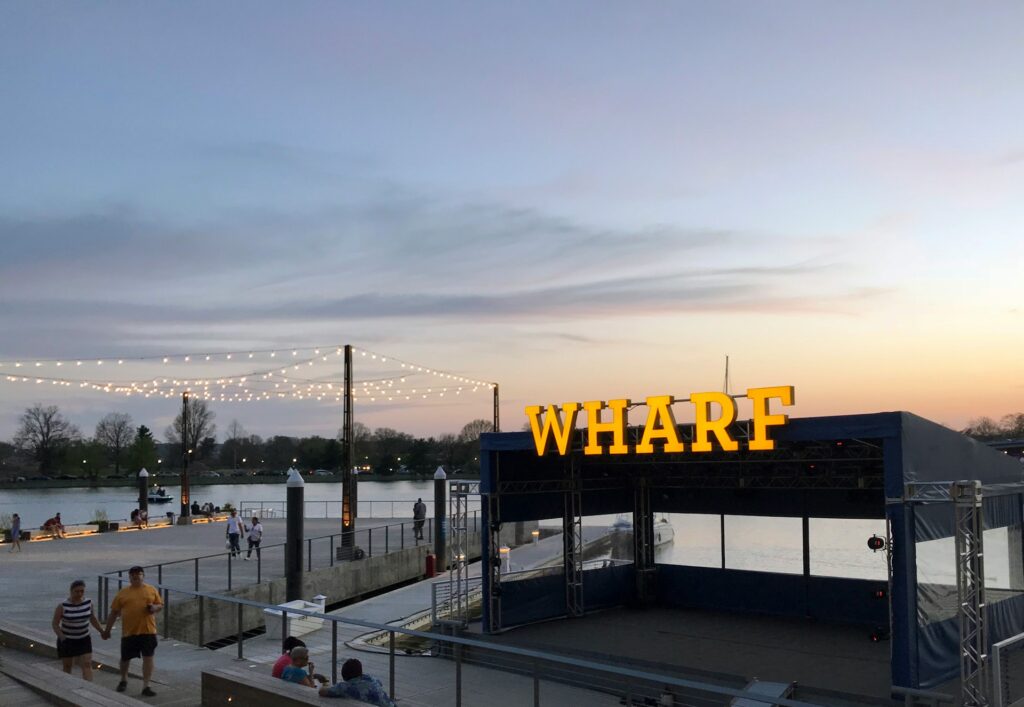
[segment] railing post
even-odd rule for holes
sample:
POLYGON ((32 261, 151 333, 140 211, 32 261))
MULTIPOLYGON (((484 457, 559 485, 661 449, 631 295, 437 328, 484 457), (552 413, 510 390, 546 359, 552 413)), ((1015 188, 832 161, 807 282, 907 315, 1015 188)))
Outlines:
POLYGON ((306 552, 307 556, 307 572, 311 572, 312 568, 312 553, 311 548, 312 538, 307 538, 307 548, 306 552))
POLYGON ((109 618, 109 605, 110 607, 109 588, 110 578, 107 574, 104 577, 104 617, 105 619, 109 618))
POLYGON ((204 611, 205 599, 203 596, 199 596, 199 618, 198 635, 199 647, 203 647, 205 642, 204 639, 204 611))
POLYGON ((405 524, 406 523, 402 522, 400 527, 401 537, 401 549, 405 549, 404 536, 405 538, 404 531, 405 524))
POLYGON ((243 660, 244 656, 243 655, 243 605, 239 602, 237 605, 237 642, 238 646, 237 655, 238 660, 243 660))
POLYGON ((194 591, 199 592, 199 559, 198 557, 194 559, 194 591))
POLYGON ((98 602, 100 606, 98 613, 98 620, 102 620, 105 619, 103 609, 104 599, 102 591, 103 586, 102 584, 103 580, 101 575, 97 575, 97 592, 98 602))
POLYGON ((158 584, 162 584, 163 583, 162 574, 162 569, 163 565, 162 564, 158 564, 158 584))
POLYGON ((331 620, 332 628, 332 645, 331 662, 332 668, 331 677, 332 685, 337 683, 337 662, 338 658, 337 653, 337 621, 331 620))
POLYGON ((120 591, 123 587, 123 571, 119 569, 118 574, 118 591, 120 591))
POLYGON ((367 533, 368 531, 367 552, 367 556, 372 557, 373 553, 372 552, 372 533, 373 529, 368 527, 367 533))
POLYGON ((260 548, 257 548, 257 584, 261 584, 261 553, 260 548))
POLYGON ((228 590, 231 591, 232 587, 232 557, 233 553, 228 553, 228 590))
POLYGON ((170 619, 169 614, 169 591, 166 587, 162 589, 163 595, 163 600, 164 608, 163 606, 164 622, 164 639, 169 638, 170 619))
POLYGON ((538 662, 535 658, 532 662, 533 666, 533 678, 534 700, 534 707, 539 707, 540 703, 540 693, 539 670, 538 662))
POLYGON ((385 554, 389 554, 389 539, 390 531, 389 533, 390 525, 386 525, 384 529, 385 529, 385 554))
POLYGON ((454 644, 456 675, 456 707, 461 707, 462 665, 462 648, 461 644, 458 643, 454 644))
POLYGON ((396 679, 395 674, 395 633, 393 630, 389 632, 389 661, 390 683, 389 681, 390 696, 393 701, 396 699, 395 688, 396 679))
POLYGON ((334 566, 335 551, 334 548, 334 537, 333 533, 330 537, 330 551, 329 566, 332 567, 334 566))
POLYGON ((288 627, 288 623, 287 610, 282 607, 281 611, 282 625, 282 634, 281 639, 283 644, 284 639, 289 635, 288 627))

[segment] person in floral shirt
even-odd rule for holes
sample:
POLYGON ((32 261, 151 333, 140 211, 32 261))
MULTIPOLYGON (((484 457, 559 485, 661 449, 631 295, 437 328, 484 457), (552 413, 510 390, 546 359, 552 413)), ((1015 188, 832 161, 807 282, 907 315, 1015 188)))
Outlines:
POLYGON ((357 700, 381 707, 396 707, 395 703, 389 698, 380 681, 376 678, 362 673, 362 666, 359 660, 349 659, 343 664, 341 674, 343 680, 332 686, 322 686, 319 691, 320 696, 327 697, 343 697, 357 700))

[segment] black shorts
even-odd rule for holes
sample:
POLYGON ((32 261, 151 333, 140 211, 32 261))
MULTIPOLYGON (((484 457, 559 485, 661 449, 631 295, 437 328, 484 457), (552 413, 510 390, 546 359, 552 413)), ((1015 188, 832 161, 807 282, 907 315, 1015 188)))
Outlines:
POLYGON ((83 638, 74 638, 58 639, 57 646, 58 656, 61 658, 70 658, 92 653, 91 635, 83 638))
POLYGON ((157 645, 157 636, 154 634, 142 634, 124 637, 121 640, 121 660, 126 661, 140 657, 148 657, 153 656, 157 645))

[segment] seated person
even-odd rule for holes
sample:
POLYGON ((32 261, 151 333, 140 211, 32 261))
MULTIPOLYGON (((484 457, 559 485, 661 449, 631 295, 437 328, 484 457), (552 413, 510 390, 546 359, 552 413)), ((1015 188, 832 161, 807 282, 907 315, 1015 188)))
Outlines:
POLYGON ((202 510, 197 501, 193 501, 190 508, 191 515, 196 516, 200 515, 202 510))
POLYGON ((305 647, 294 647, 291 652, 291 664, 285 667, 281 674, 281 679, 310 687, 315 688, 313 680, 315 678, 326 685, 327 681, 323 676, 313 674, 314 665, 308 659, 308 649, 305 647))
POLYGON ((282 643, 282 654, 273 665, 272 672, 272 677, 280 678, 284 668, 291 664, 291 651, 297 647, 305 647, 305 643, 299 639, 292 636, 287 636, 282 643))
POLYGON ((319 695, 323 697, 330 697, 349 698, 365 702, 380 707, 396 707, 395 703, 391 700, 378 679, 362 673, 362 666, 359 660, 349 659, 343 664, 341 674, 343 680, 332 686, 322 686, 319 690, 319 695))
POLYGON ((57 513, 54 518, 47 519, 42 527, 42 530, 51 532, 56 538, 65 538, 65 529, 61 521, 60 513, 57 513))
POLYGON ((203 512, 208 518, 213 516, 214 511, 214 507, 211 502, 207 502, 203 507, 203 512))
POLYGON ((136 509, 131 512, 130 517, 130 522, 137 527, 141 527, 140 510, 136 509))
POLYGON ((148 528, 148 511, 140 508, 139 515, 139 526, 142 528, 148 528))

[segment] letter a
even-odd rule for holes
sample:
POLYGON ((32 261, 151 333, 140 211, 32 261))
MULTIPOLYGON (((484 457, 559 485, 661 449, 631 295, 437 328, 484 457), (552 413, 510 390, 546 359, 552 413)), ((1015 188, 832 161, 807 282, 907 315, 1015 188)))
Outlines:
POLYGON ((684 452, 684 445, 680 440, 671 407, 674 401, 673 396, 653 396, 646 399, 648 414, 641 442, 636 447, 636 454, 654 454, 653 440, 658 439, 664 440, 663 452, 668 453, 684 452))
POLYGON ((567 402, 560 408, 556 405, 551 405, 547 410, 542 429, 539 417, 545 412, 545 408, 541 406, 526 406, 525 412, 529 420, 538 456, 543 456, 548 448, 551 437, 555 438, 559 454, 564 456, 567 452, 572 431, 574 431, 579 404, 574 402, 567 402), (566 419, 563 425, 561 418, 562 409, 566 414, 566 419))

